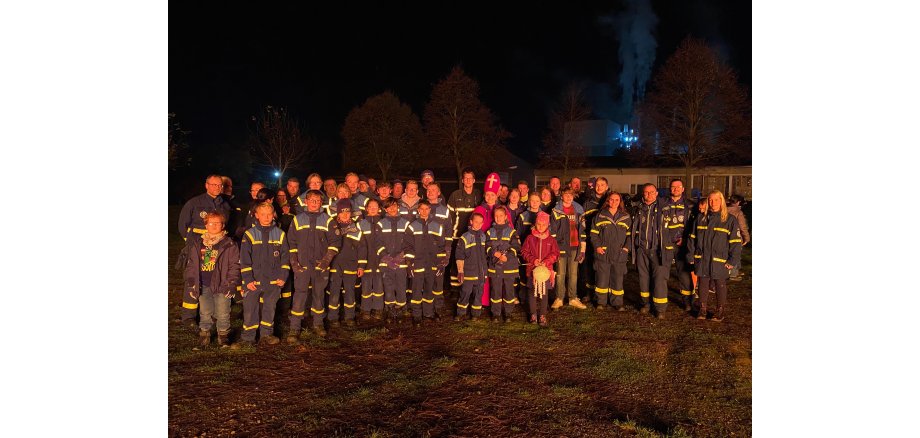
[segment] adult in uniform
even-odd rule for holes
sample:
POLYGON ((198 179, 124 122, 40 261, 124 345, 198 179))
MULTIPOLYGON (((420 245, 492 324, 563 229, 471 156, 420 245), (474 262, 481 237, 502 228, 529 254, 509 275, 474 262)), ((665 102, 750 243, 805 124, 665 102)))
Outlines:
POLYGON ((721 322, 724 318, 724 309, 727 302, 727 289, 726 280, 729 276, 729 271, 740 264, 742 241, 742 234, 738 223, 734 216, 728 213, 723 194, 717 190, 710 193, 708 197, 708 212, 697 218, 693 233, 689 236, 687 261, 695 265, 695 272, 698 277, 700 294, 700 308, 698 319, 707 319, 708 290, 714 288, 717 295, 717 308, 711 321, 721 322))
MULTIPOLYGON (((480 191, 474 188, 475 180, 475 174, 472 169, 467 168, 462 171, 462 187, 454 191, 448 198, 448 205, 454 212, 454 221, 451 234, 455 244, 457 238, 468 230, 470 216, 473 211, 482 201, 482 196, 480 191)), ((455 287, 460 285, 455 274, 451 274, 451 285, 455 287)))
MULTIPOLYGON (((185 203, 180 212, 177 225, 179 233, 186 241, 191 234, 200 235, 206 233, 205 220, 208 213, 214 211, 222 213, 225 217, 229 217, 231 207, 222 195, 223 182, 220 175, 212 174, 207 177, 205 186, 206 192, 191 199, 185 203)), ((183 300, 181 312, 182 323, 193 330, 198 330, 196 319, 199 305, 198 298, 186 292, 183 296, 183 300)))
POLYGON ((691 275, 692 267, 687 261, 687 242, 690 231, 685 225, 689 220, 690 214, 695 208, 694 202, 684 196, 684 185, 680 179, 672 179, 669 186, 670 196, 659 199, 662 214, 666 215, 665 219, 669 229, 679 237, 675 244, 677 251, 675 258, 675 266, 684 308, 688 313, 692 308, 692 297, 693 285, 691 275))
POLYGON ((633 255, 639 275, 640 300, 642 304, 641 313, 648 313, 650 309, 649 298, 653 292, 652 300, 655 304, 656 316, 663 320, 667 306, 667 280, 669 276, 671 264, 676 254, 676 244, 681 234, 668 227, 670 217, 661 211, 661 205, 658 201, 658 193, 655 185, 650 183, 643 186, 643 198, 634 215, 632 234, 635 249, 633 255), (650 293, 650 284, 654 285, 650 293))
POLYGON ((595 297, 598 309, 605 309, 611 306, 620 311, 626 310, 623 306, 624 290, 623 280, 626 273, 629 254, 633 247, 631 234, 632 224, 630 215, 626 211, 622 196, 617 192, 612 192, 606 198, 606 207, 595 215, 590 233, 591 246, 596 254, 594 258, 596 276, 595 297))

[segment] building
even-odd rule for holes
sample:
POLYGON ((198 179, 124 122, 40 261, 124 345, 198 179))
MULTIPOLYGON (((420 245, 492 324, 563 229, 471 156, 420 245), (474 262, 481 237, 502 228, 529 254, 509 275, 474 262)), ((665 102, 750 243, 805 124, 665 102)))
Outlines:
MULTIPOLYGON (((684 167, 670 168, 620 168, 606 167, 584 168, 577 171, 577 176, 586 182, 589 178, 602 176, 606 178, 611 189, 623 193, 636 194, 640 192, 642 184, 653 183, 660 188, 667 188, 672 179, 679 178, 684 181, 687 188, 687 193, 694 197, 715 190, 721 190, 727 197, 734 193, 744 196, 747 201, 752 201, 752 166, 712 166, 692 169, 691 174, 692 182, 688 184, 684 167)), ((561 169, 536 169, 534 175, 534 183, 538 186, 546 185, 552 176, 562 174, 561 169)))

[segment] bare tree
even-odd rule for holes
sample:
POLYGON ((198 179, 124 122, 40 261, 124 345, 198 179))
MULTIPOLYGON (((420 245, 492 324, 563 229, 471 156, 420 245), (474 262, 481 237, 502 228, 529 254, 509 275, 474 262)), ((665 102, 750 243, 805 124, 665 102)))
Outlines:
POLYGON ((641 150, 637 153, 648 155, 653 152, 662 158, 683 164, 688 182, 693 168, 728 160, 743 160, 745 156, 750 157, 751 117, 751 103, 747 92, 738 84, 736 76, 732 69, 720 60, 716 52, 700 40, 687 37, 654 77, 651 90, 637 112, 641 123, 641 150))
POLYGON ((305 129, 300 121, 284 108, 267 105, 260 114, 251 118, 252 126, 250 132, 250 145, 256 156, 264 164, 279 172, 278 181, 279 187, 287 170, 296 166, 311 156, 316 150, 315 143, 306 136, 305 129))
POLYGON ((543 142, 544 148, 541 154, 540 168, 562 168, 562 178, 567 180, 570 170, 580 168, 584 166, 588 152, 584 142, 585 128, 583 124, 577 123, 588 120, 591 116, 591 108, 585 101, 584 91, 585 87, 580 83, 572 83, 562 93, 558 103, 550 117, 548 134, 544 136, 543 142))
MULTIPOLYGON (((495 166, 495 148, 504 148, 504 141, 512 135, 498 126, 492 112, 479 99, 479 87, 477 82, 466 75, 459 66, 455 66, 449 75, 434 86, 430 100, 425 108, 424 119, 427 143, 435 158, 446 159, 455 166, 457 179, 459 182, 464 168, 468 166, 477 167, 495 166)), ((498 163, 502 168, 506 164, 498 163)))
POLYGON ((372 169, 379 171, 384 181, 388 180, 392 173, 407 170, 413 163, 409 159, 416 151, 423 132, 418 118, 409 106, 403 103, 392 92, 388 91, 369 98, 361 106, 353 108, 347 116, 342 132, 345 144, 346 167, 368 172, 372 169))

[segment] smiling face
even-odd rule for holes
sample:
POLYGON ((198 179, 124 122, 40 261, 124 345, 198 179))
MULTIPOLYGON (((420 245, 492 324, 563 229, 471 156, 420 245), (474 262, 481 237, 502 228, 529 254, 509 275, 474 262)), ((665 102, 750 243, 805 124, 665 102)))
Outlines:
POLYGON ((319 176, 314 176, 308 179, 308 186, 310 190, 320 190, 322 187, 323 183, 319 176))
POLYGON ((487 205, 494 205, 497 200, 498 197, 496 193, 492 192, 486 192, 484 196, 487 205))
POLYGON ((613 212, 617 211, 622 201, 620 194, 616 193, 617 194, 612 194, 608 197, 607 202, 610 211, 613 212))
POLYGON ((658 193, 657 188, 653 185, 647 185, 643 190, 643 200, 645 204, 650 205, 656 201, 658 193))
POLYGON ((208 233, 214 235, 219 234, 224 228, 224 222, 220 215, 210 214, 207 218, 207 222, 205 223, 205 227, 208 233))
POLYGON ((723 203, 721 194, 717 193, 711 193, 708 198, 708 205, 710 210, 714 212, 720 212, 722 207, 723 203))
POLYGON ((669 188, 672 198, 676 200, 680 198, 684 192, 684 187, 682 181, 672 181, 669 188))
POLYGON ((432 208, 428 205, 424 204, 419 204, 418 209, 419 217, 422 219, 428 219, 431 209, 432 208))

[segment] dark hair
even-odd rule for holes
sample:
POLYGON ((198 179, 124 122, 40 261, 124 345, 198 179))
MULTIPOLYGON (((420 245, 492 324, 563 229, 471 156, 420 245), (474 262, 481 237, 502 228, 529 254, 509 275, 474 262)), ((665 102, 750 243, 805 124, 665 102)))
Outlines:
POLYGON ((398 205, 398 201, 394 198, 391 197, 386 199, 383 202, 383 209, 385 210, 394 205, 398 205))
POLYGON ((366 203, 365 206, 365 211, 369 205, 373 202, 373 203, 377 204, 379 210, 381 207, 381 202, 374 198, 369 198, 366 203))
POLYGON ((734 206, 735 205, 744 205, 745 203, 745 199, 742 195, 736 194, 732 194, 734 195, 731 195, 728 201, 728 205, 734 206))
POLYGON ((317 197, 321 199, 322 199, 322 194, 323 193, 318 190, 308 190, 310 191, 306 192, 305 199, 309 199, 311 197, 317 197))
POLYGON ((423 198, 419 201, 418 206, 425 205, 429 207, 431 207, 431 204, 427 199, 423 198))
POLYGON ((299 186, 300 182, 299 179, 296 177, 291 177, 287 179, 286 183, 296 182, 299 186))
POLYGON ((472 175, 475 179, 475 173, 473 169, 469 167, 467 167, 463 169, 461 173, 461 177, 468 173, 472 175))
POLYGON ((595 179, 595 183, 596 185, 597 181, 603 180, 605 183, 609 185, 609 183, 607 179, 605 177, 601 176, 595 179))
POLYGON ((472 221, 472 219, 476 217, 480 217, 480 218, 484 219, 483 215, 481 213, 477 212, 473 212, 470 216, 470 221, 472 221))
POLYGON ((670 184, 674 184, 672 183, 678 181, 681 182, 683 185, 683 181, 679 178, 675 178, 670 180, 669 185, 670 187, 670 184))
POLYGON ((528 187, 529 189, 529 185, 525 180, 521 180, 515 185, 519 185, 518 186, 522 184, 528 187))
POLYGON ((392 188, 390 183, 386 181, 381 181, 383 182, 379 182, 376 186, 378 189, 382 187, 392 188))
POLYGON ((276 195, 276 191, 266 187, 262 187, 258 192, 256 196, 256 200, 260 202, 268 202, 273 201, 276 195))

